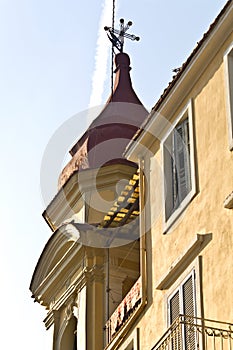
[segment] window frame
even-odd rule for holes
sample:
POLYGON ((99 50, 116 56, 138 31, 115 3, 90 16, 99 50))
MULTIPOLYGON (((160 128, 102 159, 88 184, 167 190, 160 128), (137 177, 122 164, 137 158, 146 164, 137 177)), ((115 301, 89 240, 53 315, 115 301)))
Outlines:
POLYGON ((228 130, 229 146, 229 150, 233 152, 233 41, 230 46, 228 48, 224 55, 224 64, 226 92, 226 104, 227 116, 228 130))
POLYGON ((164 177, 163 186, 163 233, 166 233, 188 205, 195 195, 196 193, 195 163, 194 152, 194 139, 193 112, 192 101, 191 98, 182 110, 172 123, 170 128, 168 130, 161 141, 162 149, 162 161, 163 179, 164 177), (166 182, 167 176, 165 175, 167 170, 166 169, 167 165, 165 163, 165 147, 166 142, 171 134, 181 121, 186 119, 187 116, 188 120, 189 141, 190 169, 190 181, 191 187, 190 191, 182 201, 180 202, 178 207, 172 212, 168 218, 166 218, 166 200, 167 184, 166 182))

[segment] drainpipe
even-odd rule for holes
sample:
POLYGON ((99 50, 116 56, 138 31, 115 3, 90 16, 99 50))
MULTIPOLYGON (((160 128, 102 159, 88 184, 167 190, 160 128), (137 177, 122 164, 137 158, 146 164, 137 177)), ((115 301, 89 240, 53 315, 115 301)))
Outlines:
POLYGON ((142 281, 142 303, 146 302, 147 290, 147 281, 146 260, 146 215, 145 211, 146 207, 146 203, 145 192, 146 188, 145 179, 145 159, 141 156, 138 157, 139 163, 139 178, 140 198, 139 202, 140 206, 140 228, 139 226, 140 232, 140 273, 142 281))

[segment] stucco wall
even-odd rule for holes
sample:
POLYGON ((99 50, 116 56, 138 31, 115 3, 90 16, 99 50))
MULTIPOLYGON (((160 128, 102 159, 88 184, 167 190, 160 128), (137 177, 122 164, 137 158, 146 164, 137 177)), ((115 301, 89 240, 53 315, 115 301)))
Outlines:
POLYGON ((190 271, 193 266, 198 270, 196 280, 198 297, 197 314, 202 317, 229 322, 233 322, 233 281, 232 277, 233 257, 232 251, 233 237, 233 210, 225 209, 223 203, 225 199, 233 190, 233 153, 229 149, 228 131, 226 107, 226 95, 225 74, 223 58, 225 51, 233 40, 232 34, 223 45, 197 82, 190 93, 184 98, 182 104, 174 108, 173 121, 191 98, 193 106, 196 174, 197 192, 193 199, 178 219, 171 227, 167 234, 163 235, 163 225, 162 180, 161 173, 158 169, 162 158, 160 149, 150 163, 150 196, 152 224, 151 233, 152 252, 148 248, 148 253, 153 262, 152 270, 148 272, 152 279, 148 281, 148 292, 154 298, 148 302, 147 310, 138 323, 140 330, 140 348, 149 349, 153 346, 167 328, 167 297, 172 290, 160 290, 156 289, 159 280, 168 273, 174 263, 188 248, 198 233, 203 234, 212 233, 212 239, 199 254, 202 258, 202 267, 195 258, 180 278, 190 271))

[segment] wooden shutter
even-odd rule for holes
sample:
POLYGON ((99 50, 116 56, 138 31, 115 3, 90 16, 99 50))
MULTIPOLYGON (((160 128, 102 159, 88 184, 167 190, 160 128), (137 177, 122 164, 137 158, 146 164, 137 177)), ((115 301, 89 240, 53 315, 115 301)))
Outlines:
MULTIPOLYGON (((180 292, 178 289, 176 292, 171 298, 169 302, 169 319, 170 325, 176 320, 180 313, 180 292)), ((173 326, 171 329, 171 350, 180 350, 181 348, 182 340, 181 335, 179 331, 179 327, 175 322, 173 326)))
POLYGON ((179 315, 180 313, 180 294, 179 289, 170 300, 169 305, 169 323, 172 324, 179 315))
POLYGON ((195 311, 194 308, 195 303, 194 298, 194 279, 193 274, 192 274, 183 285, 183 313, 186 315, 190 316, 194 316, 195 311))
POLYGON ((184 327, 184 339, 185 349, 190 350, 195 350, 196 346, 195 335, 195 327, 192 325, 194 321, 194 319, 192 319, 192 316, 195 316, 195 301, 194 280, 194 276, 195 278, 194 272, 185 282, 182 287, 183 291, 183 312, 186 316, 185 319, 186 323, 184 327))
POLYGON ((178 334, 177 332, 174 339, 175 339, 172 343, 172 350, 180 349, 182 344, 184 350, 196 350, 195 331, 195 327, 192 326, 193 319, 192 318, 195 314, 195 307, 196 303, 195 298, 195 272, 193 271, 184 281, 178 288, 173 295, 169 298, 168 302, 169 314, 169 325, 171 325, 180 314, 190 316, 183 319, 186 323, 182 325, 182 332, 178 334))
POLYGON ((175 129, 173 134, 174 154, 174 166, 175 170, 173 170, 173 180, 174 196, 176 199, 176 207, 180 204, 190 191, 191 187, 190 165, 189 144, 189 126, 188 119, 186 119, 178 125, 175 129))
POLYGON ((170 217, 174 209, 174 203, 173 182, 173 168, 174 170, 173 161, 173 136, 171 133, 167 138, 165 143, 164 144, 163 153, 164 151, 164 166, 165 170, 164 174, 165 190, 165 210, 166 220, 170 217))
POLYGON ((192 271, 192 272, 177 289, 173 295, 168 299, 169 319, 169 325, 177 318, 179 314, 182 314, 190 316, 195 316, 195 307, 196 303, 195 298, 195 271, 192 271))

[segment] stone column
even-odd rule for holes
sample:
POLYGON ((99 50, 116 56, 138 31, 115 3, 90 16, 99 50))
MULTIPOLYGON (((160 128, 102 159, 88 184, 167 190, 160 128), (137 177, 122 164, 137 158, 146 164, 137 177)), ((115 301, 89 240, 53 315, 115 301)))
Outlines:
POLYGON ((87 275, 87 350, 103 350, 104 346, 104 312, 105 308, 104 275, 104 249, 91 249, 92 255, 88 260, 89 263, 87 275))

